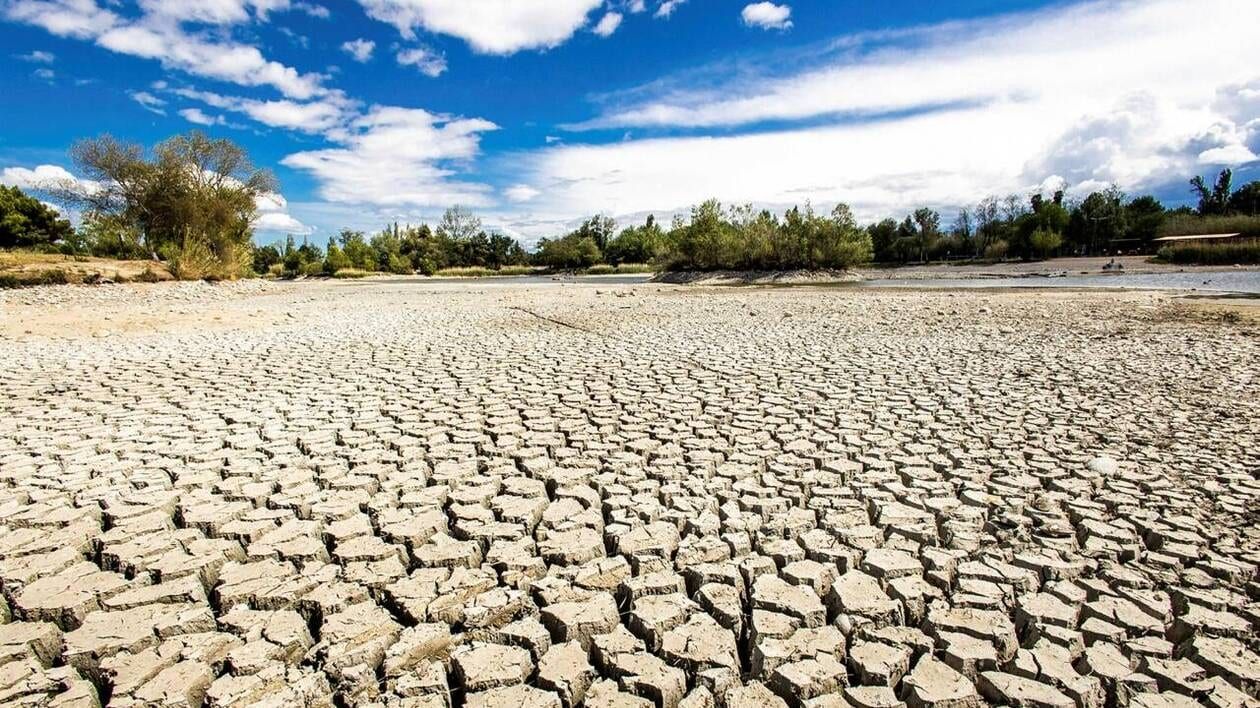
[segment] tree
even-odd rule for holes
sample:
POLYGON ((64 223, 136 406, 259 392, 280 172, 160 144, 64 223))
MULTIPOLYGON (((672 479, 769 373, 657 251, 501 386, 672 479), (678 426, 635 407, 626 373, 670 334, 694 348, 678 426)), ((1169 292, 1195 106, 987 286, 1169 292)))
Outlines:
POLYGON ((270 271, 271 267, 282 262, 282 255, 277 247, 273 245, 266 245, 255 249, 253 256, 253 268, 254 272, 261 275, 266 274, 270 271))
POLYGON ((38 200, 26 194, 16 186, 8 187, 0 185, 0 248, 52 246, 69 238, 74 231, 68 221, 60 217, 59 213, 38 200))
POLYGON ((436 233, 443 238, 456 242, 467 242, 482 231, 482 221, 470 211, 463 207, 457 205, 446 209, 436 229, 436 233))
POLYGON ((1232 182, 1232 170, 1225 169, 1220 172, 1214 185, 1209 189, 1202 177, 1196 175, 1190 181, 1192 191, 1199 199, 1198 213, 1204 216, 1226 214, 1229 210, 1232 182))
POLYGON ((896 221, 890 218, 886 218, 881 221, 867 227, 868 234, 872 242, 875 260, 879 262, 893 262, 893 245, 898 236, 898 226, 896 221))
POLYGON ((1101 252, 1114 241, 1123 237, 1127 230, 1126 215, 1123 205, 1124 194, 1114 185, 1106 190, 1090 193, 1071 214, 1067 235, 1068 241, 1087 254, 1096 254, 1101 252))
POLYGON ((1029 240, 1031 248, 1034 253, 1042 258, 1049 258, 1059 249, 1063 242, 1062 235, 1058 232, 1042 228, 1038 228, 1032 234, 1029 240))
POLYGON ((596 215, 583 222, 576 231, 583 238, 590 237, 601 252, 605 250, 615 231, 616 223, 612 218, 602 215, 596 215))
POLYGON ((664 249, 664 233, 656 222, 654 216, 648 215, 644 225, 636 227, 628 227, 610 241, 604 253, 605 259, 610 264, 617 265, 624 263, 648 263, 660 256, 664 249))
POLYGON ((1144 246, 1148 246, 1155 237, 1165 218, 1165 211, 1163 206, 1154 196, 1144 195, 1133 199, 1125 206, 1128 238, 1139 240, 1144 246))
POLYGON ((1228 202, 1228 208, 1229 212, 1252 216, 1260 216, 1260 180, 1256 180, 1245 185, 1231 195, 1228 202))
POLYGON ((212 139, 197 130, 159 143, 149 155, 140 145, 121 142, 108 135, 75 143, 70 153, 81 173, 96 185, 90 189, 66 187, 59 190, 63 198, 83 205, 88 213, 107 215, 137 229, 151 258, 165 257, 180 277, 235 277, 252 266, 252 224, 258 213, 257 200, 276 191, 276 182, 270 171, 254 168, 243 148, 226 139, 212 139))

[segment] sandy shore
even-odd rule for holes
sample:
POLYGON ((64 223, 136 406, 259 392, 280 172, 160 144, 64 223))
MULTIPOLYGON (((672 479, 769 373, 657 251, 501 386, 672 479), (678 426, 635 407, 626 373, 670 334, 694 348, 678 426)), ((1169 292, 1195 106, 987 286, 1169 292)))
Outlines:
POLYGON ((1152 696, 1243 707, 1257 689, 1260 428, 1258 307, 1150 292, 737 289, 638 283, 375 280, 45 288, 0 292, 0 670, 14 673, 23 700, 234 706, 270 704, 424 706, 650 706, 984 705, 1028 701, 1057 706, 1143 705, 1152 696))

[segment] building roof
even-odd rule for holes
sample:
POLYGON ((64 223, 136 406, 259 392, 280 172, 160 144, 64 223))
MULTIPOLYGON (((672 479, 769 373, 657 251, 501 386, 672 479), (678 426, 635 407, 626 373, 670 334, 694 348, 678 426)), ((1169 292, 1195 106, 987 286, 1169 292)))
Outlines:
POLYGON ((1205 234, 1187 235, 1167 236, 1154 239, 1157 242, 1169 242, 1199 240, 1214 240, 1235 238, 1241 235, 1240 233, 1224 233, 1220 234, 1205 234))

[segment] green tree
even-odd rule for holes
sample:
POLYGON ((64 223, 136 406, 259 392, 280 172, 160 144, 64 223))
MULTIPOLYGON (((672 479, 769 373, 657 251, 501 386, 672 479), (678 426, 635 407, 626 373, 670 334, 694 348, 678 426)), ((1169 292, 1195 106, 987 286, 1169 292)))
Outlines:
POLYGON ((1124 195, 1115 185, 1106 190, 1090 193, 1071 214, 1067 234, 1067 241, 1086 254, 1099 254, 1110 246, 1113 241, 1123 238, 1127 231, 1127 216, 1123 205, 1124 195))
POLYGON ((1190 180, 1192 191, 1198 198, 1199 202, 1198 210, 1199 214, 1205 216, 1226 214, 1229 209, 1232 185, 1232 170, 1224 169, 1218 175, 1216 182, 1209 188, 1202 177, 1197 175, 1190 180))
POLYGON ((1229 212, 1250 216, 1260 216, 1260 179, 1249 183, 1240 188, 1229 197, 1228 208, 1229 212))
POLYGON ((1165 211, 1163 205, 1153 196, 1145 195, 1133 199, 1125 207, 1128 238, 1139 240, 1144 247, 1148 247, 1156 236, 1165 218, 1165 211))
POLYGON ((60 190, 62 198, 84 205, 85 212, 107 215, 136 228, 150 257, 165 257, 180 277, 236 277, 252 268, 252 224, 258 213, 257 200, 276 191, 276 182, 270 171, 254 168, 243 148, 226 139, 212 139, 197 130, 159 143, 149 154, 140 145, 125 143, 108 136, 77 142, 70 153, 80 172, 98 186, 88 189, 66 187, 60 190))
POLYGON ((59 213, 15 186, 7 187, 0 185, 0 248, 29 248, 43 246, 52 246, 71 237, 73 230, 70 222, 60 217, 59 213))
POLYGON ((609 264, 618 265, 624 263, 646 263, 654 261, 663 253, 665 236, 652 214, 648 216, 643 226, 625 228, 614 238, 610 240, 604 253, 605 259, 609 264))

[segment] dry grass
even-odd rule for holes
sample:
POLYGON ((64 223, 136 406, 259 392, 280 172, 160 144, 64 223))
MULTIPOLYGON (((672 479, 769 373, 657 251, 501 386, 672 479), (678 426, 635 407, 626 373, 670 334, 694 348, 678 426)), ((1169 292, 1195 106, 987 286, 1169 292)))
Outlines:
POLYGON ((12 287, 45 284, 90 282, 105 279, 117 282, 167 280, 174 280, 173 276, 163 263, 147 260, 117 260, 89 257, 81 257, 23 251, 0 251, 0 283, 12 287))

